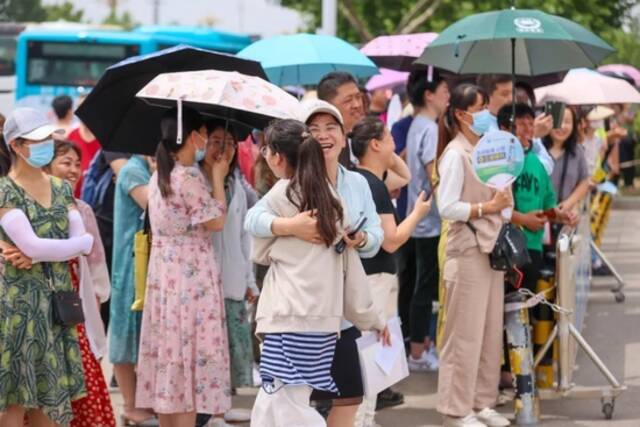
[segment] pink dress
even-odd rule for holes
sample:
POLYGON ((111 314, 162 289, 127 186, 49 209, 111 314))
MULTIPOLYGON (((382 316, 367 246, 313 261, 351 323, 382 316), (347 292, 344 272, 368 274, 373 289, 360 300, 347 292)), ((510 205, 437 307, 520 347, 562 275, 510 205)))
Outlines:
POLYGON ((148 270, 147 284, 141 331, 137 377, 136 408, 150 408, 161 414, 192 412, 211 414, 225 413, 231 406, 229 359, 222 290, 214 255, 210 232, 201 224, 222 215, 223 207, 208 193, 204 177, 197 167, 186 167, 176 164, 171 174, 172 195, 165 200, 161 196, 157 182, 157 174, 153 175, 149 183, 149 210, 153 239, 148 270))

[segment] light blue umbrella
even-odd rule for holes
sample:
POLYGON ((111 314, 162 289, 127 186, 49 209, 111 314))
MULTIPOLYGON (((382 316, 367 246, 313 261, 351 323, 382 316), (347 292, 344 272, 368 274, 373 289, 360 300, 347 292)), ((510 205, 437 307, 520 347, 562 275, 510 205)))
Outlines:
POLYGON ((331 36, 307 34, 278 36, 258 41, 239 52, 237 56, 242 58, 254 60, 260 62, 270 81, 278 86, 291 85, 316 85, 324 75, 332 71, 342 71, 349 72, 357 78, 365 78, 379 73, 376 65, 366 56, 353 46, 343 40, 331 36))

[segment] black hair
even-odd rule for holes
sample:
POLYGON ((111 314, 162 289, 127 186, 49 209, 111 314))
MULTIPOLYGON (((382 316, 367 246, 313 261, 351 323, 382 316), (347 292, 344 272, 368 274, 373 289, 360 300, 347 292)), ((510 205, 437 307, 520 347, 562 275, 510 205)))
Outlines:
POLYGON ((161 139, 156 150, 156 156, 158 180, 158 184, 162 197, 166 198, 172 195, 170 175, 175 165, 175 161, 173 155, 183 147, 192 131, 198 132, 203 125, 203 120, 199 113, 188 107, 183 106, 182 111, 182 144, 177 144, 177 108, 173 108, 167 111, 160 120, 161 139))
MULTIPOLYGON (((511 104, 509 104, 502 107, 499 111, 497 117, 498 126, 502 129, 511 129, 511 118, 513 107, 511 104)), ((527 116, 530 116, 531 118, 535 118, 535 114, 533 109, 529 105, 521 103, 515 104, 515 115, 514 120, 520 118, 527 116)))
POLYGON ((455 116, 455 110, 461 110, 465 111, 470 107, 474 105, 477 101, 477 97, 481 96, 485 105, 489 98, 486 92, 480 87, 476 85, 467 83, 456 86, 451 95, 449 105, 446 112, 439 122, 437 158, 441 156, 449 142, 455 137, 460 130, 460 124, 455 116))
POLYGON ((4 138, 4 135, 0 133, 0 177, 4 177, 8 174, 12 164, 13 160, 13 155, 9 147, 4 138))
POLYGON ((384 123, 377 117, 368 116, 358 122, 348 136, 351 140, 351 150, 356 158, 361 159, 366 154, 369 144, 372 139, 382 140, 386 128, 384 123))
POLYGON ((54 112, 58 119, 60 120, 66 117, 68 113, 72 110, 73 106, 73 102, 72 98, 66 95, 59 95, 54 98, 51 105, 54 112))
POLYGON ((343 85, 348 83, 352 83, 358 86, 358 84, 356 80, 350 73, 338 71, 334 71, 323 76, 317 86, 317 95, 319 99, 330 102, 337 96, 338 88, 343 85))
MULTIPOLYGON (((576 147, 578 144, 578 136, 579 138, 578 129, 578 115, 575 109, 569 106, 565 106, 565 115, 569 110, 572 115, 572 131, 568 138, 564 141, 563 145, 563 149, 570 153, 571 155, 575 154, 576 147)), ((553 140, 550 133, 543 138, 543 142, 546 148, 549 149, 553 146, 553 140)))
POLYGON ((508 83, 512 81, 512 77, 507 74, 482 74, 477 76, 476 83, 478 87, 479 85, 490 98, 496 89, 498 84, 508 83))
POLYGON ((515 84, 515 88, 523 90, 527 95, 532 106, 536 106, 536 99, 535 92, 533 88, 529 83, 522 81, 517 81, 515 84))
POLYGON ((286 191, 287 197, 301 212, 311 210, 315 212, 319 234, 327 247, 331 246, 338 235, 337 222, 343 220, 343 211, 341 203, 331 191, 322 149, 318 141, 309 134, 306 125, 296 120, 286 119, 274 122, 265 129, 265 142, 271 151, 283 155, 294 172, 286 191), (326 185, 317 185, 324 182, 326 185))
POLYGON ((407 92, 411 105, 418 107, 424 107, 425 105, 424 96, 425 92, 435 93, 436 89, 446 80, 438 74, 436 70, 433 70, 431 74, 431 80, 429 77, 429 72, 426 70, 413 70, 409 76, 407 84, 407 92))

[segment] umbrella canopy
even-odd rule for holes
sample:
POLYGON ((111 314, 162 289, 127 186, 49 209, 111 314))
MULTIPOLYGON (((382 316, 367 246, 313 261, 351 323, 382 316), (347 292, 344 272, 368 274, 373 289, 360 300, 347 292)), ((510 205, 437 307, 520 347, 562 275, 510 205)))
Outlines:
POLYGON ((237 53, 238 57, 257 61, 261 63, 271 82, 279 86, 290 85, 316 85, 324 75, 332 71, 343 71, 348 72, 358 78, 369 77, 378 73, 376 65, 360 51, 345 41, 335 37, 323 35, 302 34, 271 37, 256 42, 237 53))
POLYGON ((438 34, 433 32, 429 33, 423 33, 382 36, 377 37, 369 42, 359 50, 370 58, 377 66, 401 71, 410 71, 413 63, 423 52, 426 47, 437 38, 438 34))
POLYGON ((406 84, 409 74, 408 72, 401 72, 383 68, 380 69, 380 74, 374 76, 370 78, 366 84, 366 90, 371 91, 381 89, 391 89, 398 86, 406 84))
POLYGON ((640 71, 635 67, 631 65, 621 64, 608 64, 598 68, 599 71, 607 72, 620 73, 628 76, 633 79, 636 86, 640 86, 640 71))
POLYGON ((606 76, 590 69, 576 69, 570 71, 561 83, 541 87, 535 90, 536 97, 539 105, 543 105, 547 101, 555 100, 564 102, 570 105, 594 105, 620 103, 640 103, 640 93, 629 83, 622 79, 606 76))
POLYGON ((512 73, 512 40, 516 41, 513 53, 515 61, 515 75, 530 76, 552 73, 578 67, 593 67, 598 65, 603 59, 614 51, 610 45, 583 27, 567 19, 535 10, 506 9, 468 16, 445 29, 425 50, 416 64, 431 65, 460 74, 512 73))
MULTIPOLYGON (((300 104, 297 99, 278 87, 258 77, 248 76, 238 73, 212 70, 160 74, 155 78, 137 94, 151 109, 162 111, 177 106, 178 100, 204 115, 228 120, 233 124, 238 124, 260 129, 265 128, 273 119, 299 119, 300 104)), ((155 149, 158 141, 147 138, 143 143, 155 149)))
MULTIPOLYGON (((108 68, 95 87, 75 113, 90 129, 105 149, 115 151, 131 151, 129 147, 131 142, 150 138, 156 142, 160 138, 159 122, 162 112, 150 108, 135 96, 144 86, 161 73, 207 69, 234 70, 250 75, 267 78, 259 63, 242 59, 229 55, 183 45, 175 47, 159 51, 151 54, 129 58, 108 68)), ((153 154, 153 151, 141 151, 140 154, 153 154)))

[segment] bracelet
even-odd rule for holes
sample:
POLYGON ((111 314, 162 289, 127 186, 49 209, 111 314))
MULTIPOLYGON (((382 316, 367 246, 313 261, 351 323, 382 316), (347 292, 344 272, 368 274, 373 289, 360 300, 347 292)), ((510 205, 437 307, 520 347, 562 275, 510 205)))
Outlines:
POLYGON ((478 206, 478 216, 480 219, 483 215, 483 207, 482 203, 479 203, 478 206))

